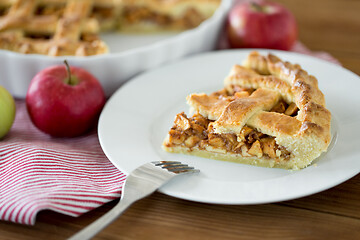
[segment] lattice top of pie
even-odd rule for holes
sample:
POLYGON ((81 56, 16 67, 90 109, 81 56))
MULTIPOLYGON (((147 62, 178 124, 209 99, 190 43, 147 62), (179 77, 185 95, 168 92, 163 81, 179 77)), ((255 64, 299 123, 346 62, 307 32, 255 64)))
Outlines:
MULTIPOLYGON (((182 30, 194 27, 214 12, 220 1, 216 0, 203 0, 199 1, 191 0, 143 0, 139 1, 125 0, 1 0, 0 5, 0 49, 4 49, 24 53, 34 53, 55 56, 69 55, 86 56, 107 53, 109 48, 98 36, 100 31, 116 30, 142 23, 144 27, 151 22, 157 25, 166 26, 172 25, 182 30), (179 19, 175 19, 176 15, 181 15, 179 19)), ((142 30, 137 28, 133 29, 142 30)))
MULTIPOLYGON (((72 55, 85 56, 106 53, 108 50, 106 44, 96 36, 99 31, 101 26, 100 15, 93 11, 94 6, 104 6, 102 1, 76 0, 69 1, 61 0, 40 1, 38 0, 6 0, 1 2, 3 12, 0 18, 0 48, 6 49, 23 53, 35 53, 53 56, 72 55)), ((108 3, 110 1, 103 1, 108 3)))
POLYGON ((203 116, 213 121, 212 126, 214 133, 223 134, 238 134, 245 125, 249 126, 264 134, 275 137, 277 143, 292 152, 297 159, 314 159, 322 152, 326 150, 330 141, 330 124, 331 114, 325 107, 325 101, 323 93, 319 90, 316 77, 310 75, 298 65, 284 62, 274 55, 262 56, 256 52, 252 52, 242 66, 235 65, 225 80, 225 87, 228 93, 234 92, 234 86, 255 90, 251 93, 245 92, 239 95, 228 97, 217 94, 208 95, 204 94, 191 94, 187 99, 189 105, 203 116), (279 103, 281 99, 294 108, 298 108, 296 116, 291 116, 295 111, 279 113, 271 110, 279 103))

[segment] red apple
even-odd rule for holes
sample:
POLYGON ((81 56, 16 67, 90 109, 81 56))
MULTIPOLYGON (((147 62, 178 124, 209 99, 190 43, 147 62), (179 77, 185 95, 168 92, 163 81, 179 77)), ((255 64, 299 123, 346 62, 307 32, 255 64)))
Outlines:
POLYGON ((69 67, 65 61, 66 65, 62 65, 49 67, 39 72, 31 81, 26 97, 27 109, 31 119, 35 126, 44 132, 56 137, 75 137, 85 133, 96 125, 100 113, 105 103, 106 99, 102 86, 96 78, 88 72, 81 68, 77 67, 69 67))
POLYGON ((227 33, 230 47, 235 48, 265 48, 285 50, 289 50, 293 45, 297 39, 297 24, 295 18, 292 13, 283 6, 277 3, 261 0, 253 1, 245 2, 235 5, 233 9, 229 12, 227 22, 227 33))

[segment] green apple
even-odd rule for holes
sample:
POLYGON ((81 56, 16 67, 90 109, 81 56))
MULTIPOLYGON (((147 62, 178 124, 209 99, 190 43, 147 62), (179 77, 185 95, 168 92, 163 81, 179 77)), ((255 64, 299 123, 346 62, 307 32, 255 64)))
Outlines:
POLYGON ((10 93, 3 87, 0 84, 0 139, 6 135, 9 131, 13 123, 14 122, 16 109, 14 99, 10 93))

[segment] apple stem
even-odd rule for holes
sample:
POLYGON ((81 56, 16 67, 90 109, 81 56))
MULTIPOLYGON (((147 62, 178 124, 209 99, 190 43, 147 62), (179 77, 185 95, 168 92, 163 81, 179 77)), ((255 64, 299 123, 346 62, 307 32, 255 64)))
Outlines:
POLYGON ((252 6, 254 10, 262 12, 263 11, 263 7, 257 3, 255 2, 251 2, 251 6, 252 6))
POLYGON ((71 72, 70 67, 66 59, 65 61, 64 59, 64 63, 66 67, 67 73, 68 77, 67 75, 67 79, 66 83, 70 85, 72 85, 72 83, 71 72))

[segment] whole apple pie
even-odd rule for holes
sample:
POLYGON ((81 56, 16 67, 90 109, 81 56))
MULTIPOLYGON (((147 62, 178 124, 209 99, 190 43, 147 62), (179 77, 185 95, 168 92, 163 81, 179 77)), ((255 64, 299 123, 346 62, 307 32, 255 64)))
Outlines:
POLYGON ((220 0, 0 0, 0 49, 8 50, 23 53, 33 53, 54 56, 70 55, 85 56, 107 53, 108 48, 105 42, 98 36, 100 32, 117 30, 121 31, 146 32, 158 30, 171 31, 179 31, 196 27, 203 21, 211 16, 219 6, 220 0))
POLYGON ((216 159, 267 167, 273 167, 289 169, 300 169, 305 167, 327 150, 331 139, 330 128, 331 115, 325 106, 324 94, 319 90, 317 80, 314 76, 310 75, 297 64, 286 62, 271 54, 263 56, 256 52, 252 52, 242 65, 235 65, 225 79, 224 88, 211 94, 199 93, 190 94, 186 99, 191 108, 192 116, 188 116, 183 112, 176 115, 174 123, 163 143, 163 148, 169 152, 181 153, 216 159))

